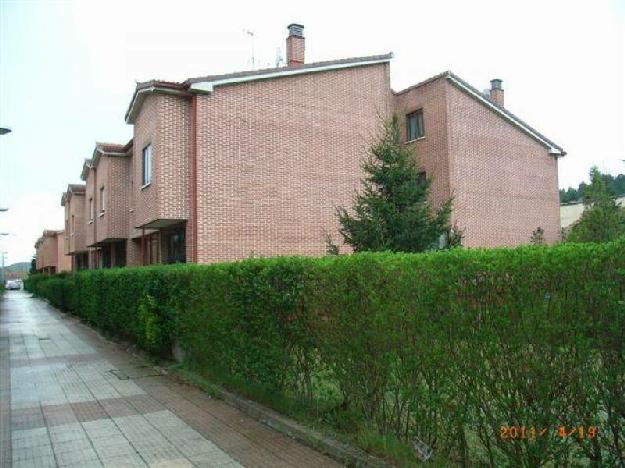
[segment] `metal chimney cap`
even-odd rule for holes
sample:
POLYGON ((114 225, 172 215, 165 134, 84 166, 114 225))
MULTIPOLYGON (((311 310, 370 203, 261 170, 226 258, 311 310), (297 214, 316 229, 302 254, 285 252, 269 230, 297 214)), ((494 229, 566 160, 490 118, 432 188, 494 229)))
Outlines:
POLYGON ((289 31, 289 36, 292 36, 303 37, 303 34, 304 26, 300 24, 294 23, 292 23, 287 26, 287 28, 289 31))
POLYGON ((502 85, 503 80, 499 79, 493 79, 490 81, 491 85, 491 89, 503 90, 502 85))

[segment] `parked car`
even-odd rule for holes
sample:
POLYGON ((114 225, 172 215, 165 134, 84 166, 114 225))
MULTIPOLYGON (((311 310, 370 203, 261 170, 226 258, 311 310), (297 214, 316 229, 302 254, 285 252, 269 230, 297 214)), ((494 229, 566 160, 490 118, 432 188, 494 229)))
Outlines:
POLYGON ((5 289, 10 290, 20 290, 21 288, 21 286, 19 282, 15 280, 8 280, 5 285, 5 289))

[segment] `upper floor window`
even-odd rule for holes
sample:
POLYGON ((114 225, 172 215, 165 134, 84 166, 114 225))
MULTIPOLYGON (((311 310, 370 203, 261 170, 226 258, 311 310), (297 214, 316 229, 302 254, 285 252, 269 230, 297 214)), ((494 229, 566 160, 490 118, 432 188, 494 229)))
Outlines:
POLYGON ((73 215, 71 215, 71 234, 73 235, 75 232, 75 216, 73 215))
POLYGON ((94 209, 93 198, 89 198, 89 212, 90 220, 93 221, 94 219, 94 209))
POLYGON ((152 147, 149 143, 143 150, 143 160, 142 181, 144 186, 151 183, 152 163, 152 147))
POLYGON ((407 141, 411 141, 424 137, 424 130, 423 111, 424 110, 420 109, 416 111, 411 113, 406 116, 407 141))
POLYGON ((106 188, 102 187, 100 189, 100 213, 104 213, 106 207, 105 198, 105 189, 106 188))

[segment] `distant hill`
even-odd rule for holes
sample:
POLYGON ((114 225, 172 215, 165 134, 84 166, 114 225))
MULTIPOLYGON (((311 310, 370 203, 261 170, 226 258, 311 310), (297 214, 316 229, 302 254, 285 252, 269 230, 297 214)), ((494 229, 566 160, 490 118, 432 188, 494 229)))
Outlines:
POLYGON ((30 262, 20 262, 5 267, 5 272, 19 272, 24 271, 28 272, 31 266, 30 262))

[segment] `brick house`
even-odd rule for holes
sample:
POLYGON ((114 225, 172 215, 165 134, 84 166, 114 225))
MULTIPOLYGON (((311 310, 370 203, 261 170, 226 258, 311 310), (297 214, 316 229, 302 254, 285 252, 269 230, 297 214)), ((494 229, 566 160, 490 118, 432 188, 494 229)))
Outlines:
POLYGON ((61 204, 65 210, 64 251, 65 255, 71 256, 72 262, 72 270, 76 271, 83 269, 88 268, 88 249, 86 245, 85 211, 85 185, 77 184, 70 184, 62 195, 61 204))
POLYGON ((35 245, 36 253, 36 271, 47 274, 53 274, 72 270, 72 264, 71 257, 65 254, 65 240, 64 231, 44 230, 42 235, 37 241, 35 245))
POLYGON ((533 230, 541 226, 549 243, 557 240, 560 232, 557 161, 565 151, 505 109, 501 80, 493 80, 488 94, 479 91, 449 71, 395 93, 390 87, 390 54, 305 64, 305 42, 302 25, 291 24, 288 29, 286 67, 192 78, 182 82, 150 81, 137 84, 125 118, 133 127, 133 139, 126 145, 99 144, 82 171, 86 186, 86 245, 96 249, 91 266, 134 265, 186 261, 200 263, 234 260, 255 256, 296 255, 324 255, 327 234, 338 240, 337 206, 351 206, 354 192, 360 188, 361 164, 383 118, 395 113, 401 117, 406 144, 414 147, 425 176, 432 178, 431 202, 435 207, 452 195, 454 199, 452 222, 465 233, 464 245, 491 247, 528 243, 533 230), (100 197, 106 200, 104 210, 96 213, 100 197))
POLYGON ((129 220, 129 195, 132 190, 130 186, 130 154, 132 147, 132 141, 125 145, 120 145, 108 143, 96 143, 92 158, 84 163, 81 177, 85 183, 85 198, 84 209, 85 245, 90 248, 89 263, 90 268, 105 268, 126 265, 127 244, 129 220))

